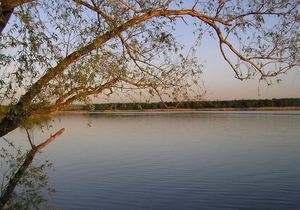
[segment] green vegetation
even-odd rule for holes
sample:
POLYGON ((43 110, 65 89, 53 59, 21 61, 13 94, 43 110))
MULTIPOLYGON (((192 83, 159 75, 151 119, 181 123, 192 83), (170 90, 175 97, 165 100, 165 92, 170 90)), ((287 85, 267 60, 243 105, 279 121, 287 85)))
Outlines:
MULTIPOLYGON (((107 96, 114 93, 134 98, 138 94, 146 100, 150 101, 154 98, 182 101, 194 100, 189 97, 202 95, 201 74, 204 69, 198 59, 205 50, 200 52, 201 44, 208 37, 213 37, 219 48, 216 53, 220 53, 228 68, 232 70, 236 78, 241 80, 256 79, 269 83, 282 80, 281 76, 290 71, 299 70, 299 13, 297 0, 281 1, 255 1, 247 0, 215 1, 149 0, 117 0, 113 1, 57 0, 0 0, 0 100, 11 106, 0 122, 0 138, 18 127, 33 115, 58 111, 74 103, 89 104, 95 96, 107 96), (190 34, 183 38, 177 35, 183 22, 187 26, 190 34)), ((217 71, 214 77, 220 77, 217 71)))
MULTIPOLYGON (((20 124, 20 127, 24 127, 28 129, 33 127, 37 125, 42 127, 43 126, 47 126, 48 124, 51 120, 51 114, 34 114, 36 115, 31 115, 30 117, 20 124)), ((6 113, 9 109, 9 106, 0 105, 0 120, 4 117, 6 113)))
MULTIPOLYGON (((233 100, 217 101, 219 100, 213 101, 186 101, 178 103, 179 102, 165 102, 168 108, 173 109, 175 108, 180 109, 199 109, 222 108, 237 108, 244 109, 248 108, 269 107, 300 107, 300 98, 282 98, 280 99, 268 99, 258 100, 254 99, 248 100, 233 100)), ((80 105, 73 105, 66 108, 65 110, 69 111, 92 110, 99 111, 112 110, 138 110, 161 109, 167 109, 161 101, 156 103, 114 103, 94 104, 92 109, 90 106, 80 105)))
POLYGON ((8 110, 8 106, 6 106, 0 105, 0 120, 1 118, 8 110))

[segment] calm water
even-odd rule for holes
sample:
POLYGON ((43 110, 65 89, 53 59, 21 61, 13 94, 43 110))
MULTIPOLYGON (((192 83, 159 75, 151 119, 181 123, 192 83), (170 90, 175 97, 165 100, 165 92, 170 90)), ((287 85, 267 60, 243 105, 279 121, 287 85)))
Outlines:
MULTIPOLYGON (((71 114, 57 117, 53 130, 65 127, 66 131, 61 137, 47 147, 38 159, 48 159, 55 165, 55 171, 51 171, 49 175, 51 184, 57 192, 49 202, 59 209, 214 209, 300 209, 300 111, 287 111, 285 112, 224 112, 155 114, 71 114)), ((46 132, 34 135, 36 140, 50 134, 46 132)), ((18 131, 10 135, 11 138, 23 135, 18 131)))

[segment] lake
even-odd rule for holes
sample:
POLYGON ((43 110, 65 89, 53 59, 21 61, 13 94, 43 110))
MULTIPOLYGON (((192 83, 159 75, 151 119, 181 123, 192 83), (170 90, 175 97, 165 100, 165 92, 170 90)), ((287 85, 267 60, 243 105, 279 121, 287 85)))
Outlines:
MULTIPOLYGON (((53 205, 58 209, 162 209, 300 209, 300 111, 253 111, 249 112, 201 112, 179 113, 112 113, 66 114, 57 116, 50 131, 45 128, 43 133, 36 127, 33 138, 37 141, 44 138, 62 127, 66 129, 62 136, 45 148, 43 153, 39 154, 36 161, 49 160, 53 163, 55 169, 48 172, 49 182, 57 191, 53 196, 48 198, 49 207, 41 206, 46 209, 53 205)), ((17 130, 11 134, 7 138, 20 140, 20 144, 25 144, 25 133, 17 130)))

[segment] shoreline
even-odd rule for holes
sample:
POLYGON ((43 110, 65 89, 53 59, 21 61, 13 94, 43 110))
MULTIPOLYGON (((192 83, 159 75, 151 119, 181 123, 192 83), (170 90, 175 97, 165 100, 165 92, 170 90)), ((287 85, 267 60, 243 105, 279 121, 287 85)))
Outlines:
POLYGON ((247 108, 212 108, 192 109, 150 109, 130 110, 96 110, 92 111, 84 110, 68 110, 58 111, 57 113, 86 113, 108 113, 106 114, 113 113, 179 113, 200 112, 215 112, 215 111, 219 112, 240 111, 240 112, 247 111, 296 111, 300 110, 300 107, 251 107, 247 108))

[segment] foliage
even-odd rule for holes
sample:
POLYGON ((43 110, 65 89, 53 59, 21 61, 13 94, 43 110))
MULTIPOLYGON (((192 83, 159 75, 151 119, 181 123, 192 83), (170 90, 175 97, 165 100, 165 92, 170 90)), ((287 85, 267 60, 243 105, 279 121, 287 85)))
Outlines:
MULTIPOLYGON (((171 102, 165 102, 164 106, 163 102, 152 103, 112 103, 98 104, 94 104, 94 111, 117 110, 135 110, 158 109, 165 109, 165 106, 166 105, 168 108, 189 109, 194 109, 217 108, 244 108, 267 107, 300 107, 300 98, 283 98, 281 99, 264 99, 260 100, 256 99, 240 100, 213 101, 193 101, 171 102)), ((64 109, 68 111, 72 110, 76 111, 83 110, 88 110, 86 106, 74 105, 64 109)))
POLYGON ((190 96, 201 95, 199 81, 202 69, 195 56, 203 35, 209 35, 215 38, 222 56, 235 73, 236 78, 243 80, 257 77, 264 80, 274 77, 280 81, 280 75, 299 67, 299 14, 297 0, 283 1, 279 0, 271 1, 234 0, 228 1, 206 1, 198 0, 192 1, 170 0, 115 0, 65 0, 18 0, 15 5, 6 0, 1 0, 0 18, 4 19, 6 12, 11 12, 11 16, 0 38, 0 66, 1 70, 0 81, 0 99, 13 105, 0 124, 0 136, 4 135, 17 127, 32 114, 43 112, 47 113, 58 110, 74 102, 90 103, 92 98, 99 95, 108 95, 120 91, 122 95, 135 93, 143 95, 149 99, 158 98, 163 101, 167 99, 176 101, 191 100, 190 96), (184 49, 184 43, 180 43, 174 33, 179 22, 188 23, 195 36, 195 44, 190 50, 184 49))

